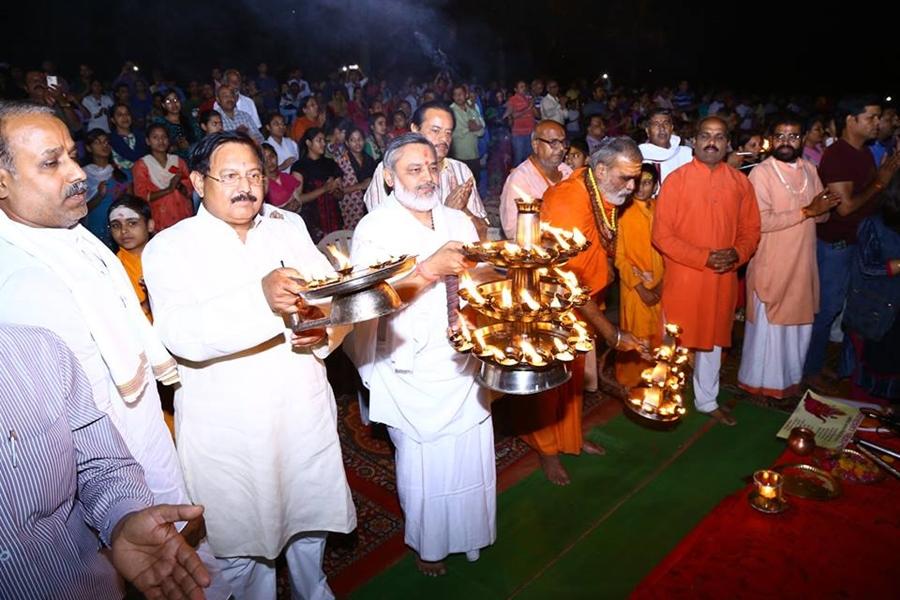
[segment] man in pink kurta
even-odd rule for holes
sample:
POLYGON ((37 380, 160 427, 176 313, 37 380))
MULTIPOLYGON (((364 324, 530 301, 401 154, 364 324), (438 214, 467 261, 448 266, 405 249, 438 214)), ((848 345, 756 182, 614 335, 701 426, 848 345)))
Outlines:
POLYGON ((572 169, 564 162, 567 146, 565 129, 554 121, 543 121, 536 127, 532 142, 532 155, 510 172, 503 187, 500 198, 500 214, 502 229, 508 239, 515 239, 517 215, 515 200, 521 198, 523 193, 533 198, 542 198, 547 189, 566 178, 572 173, 572 169))
POLYGON ((683 327, 682 344, 695 350, 694 395, 697 409, 728 425, 735 425, 735 419, 717 403, 722 347, 729 347, 738 287, 736 269, 748 260, 756 248, 760 235, 760 218, 754 191, 746 177, 723 162, 728 146, 727 125, 719 117, 707 117, 698 124, 694 159, 669 175, 661 189, 653 225, 652 240, 664 258, 665 272, 662 295, 664 320, 683 327))
POLYGON ((816 222, 827 220, 828 210, 838 202, 837 196, 824 190, 814 165, 802 158, 802 123, 794 117, 787 115, 774 120, 770 140, 773 154, 753 170, 749 177, 755 191, 760 213, 761 235, 759 246, 747 269, 747 321, 738 380, 741 387, 754 394, 782 398, 798 393, 815 314, 819 304, 819 286, 816 256, 816 222))

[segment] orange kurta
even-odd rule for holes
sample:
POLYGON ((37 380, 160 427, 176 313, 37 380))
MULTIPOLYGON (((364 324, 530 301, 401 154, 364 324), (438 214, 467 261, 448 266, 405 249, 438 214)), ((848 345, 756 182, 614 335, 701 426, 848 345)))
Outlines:
POLYGON ((737 170, 721 162, 712 169, 695 158, 691 162, 672 173, 662 187, 655 211, 652 234, 653 243, 664 257, 665 274, 662 297, 664 319, 683 327, 682 344, 692 349, 709 350, 715 346, 728 347, 731 343, 731 333, 737 297, 738 283, 735 270, 718 275, 706 266, 710 251, 735 247, 741 264, 746 263, 755 250, 760 238, 760 215, 754 191, 747 178, 737 170))
POLYGON ((128 251, 121 247, 116 254, 122 264, 128 276, 143 310, 148 320, 152 323, 153 321, 145 289, 142 281, 143 277, 141 257, 128 251))
MULTIPOLYGON (((584 364, 584 356, 579 356, 572 364, 572 377, 566 384, 540 394, 524 398, 517 402, 517 428, 524 433, 521 438, 542 455, 555 455, 560 453, 579 454, 583 443, 582 423, 584 364)), ((589 249, 566 262, 565 268, 575 273, 580 283, 596 293, 601 291, 608 285, 610 276, 607 260, 593 216, 590 196, 584 182, 584 169, 578 169, 567 179, 550 188, 544 194, 540 218, 554 226, 569 230, 577 226, 591 242, 589 249)))
MULTIPOLYGON (((635 290, 639 284, 650 290, 654 288, 663 280, 663 258, 652 245, 651 238, 653 207, 646 202, 634 198, 632 205, 623 212, 618 225, 615 265, 619 273, 620 287, 620 328, 642 338, 648 339, 652 348, 660 344, 662 336, 662 310, 661 303, 651 306, 646 305, 635 290), (635 273, 635 269, 651 275, 649 282, 635 273)), ((629 388, 641 383, 641 371, 653 365, 641 358, 636 351, 616 353, 616 378, 619 383, 629 388)))
MULTIPOLYGON (((175 224, 181 220, 193 216, 193 205, 190 195, 186 196, 176 189, 165 195, 149 202, 156 233, 175 224)), ((135 162, 132 170, 134 179, 134 192, 137 197, 147 200, 150 193, 159 191, 163 189, 154 184, 150 177, 149 170, 143 160, 135 162)), ((190 180, 188 168, 184 160, 178 159, 178 173, 173 176, 180 178, 189 195, 194 191, 190 180)))

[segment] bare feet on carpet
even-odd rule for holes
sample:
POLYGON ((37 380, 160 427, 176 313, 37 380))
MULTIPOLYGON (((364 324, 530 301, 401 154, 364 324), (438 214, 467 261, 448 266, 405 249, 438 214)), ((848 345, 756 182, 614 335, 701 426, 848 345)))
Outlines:
POLYGON ((417 554, 416 559, 416 565, 419 571, 425 575, 431 577, 437 577, 445 575, 447 572, 445 564, 441 561, 430 562, 422 560, 417 554))
POLYGON ((588 440, 583 440, 582 451, 586 454, 596 456, 606 455, 606 449, 602 446, 588 440))
POLYGON ((720 407, 706 414, 723 425, 730 426, 735 426, 737 423, 736 419, 724 407, 720 407))
POLYGON ((567 472, 562 465, 558 455, 545 455, 539 454, 541 468, 549 481, 555 485, 562 486, 568 485, 571 481, 567 472))

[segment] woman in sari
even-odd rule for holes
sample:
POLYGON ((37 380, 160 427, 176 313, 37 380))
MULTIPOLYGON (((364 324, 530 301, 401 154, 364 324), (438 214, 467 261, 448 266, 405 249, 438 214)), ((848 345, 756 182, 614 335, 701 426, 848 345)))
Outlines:
POLYGON ((339 205, 345 229, 353 229, 366 212, 363 196, 372 178, 376 165, 375 161, 364 151, 365 140, 362 131, 355 127, 351 127, 346 134, 346 151, 334 158, 343 173, 341 182, 344 194, 340 200, 339 205))
POLYGON ((147 201, 151 208, 151 212, 157 232, 173 225, 179 221, 193 215, 193 207, 191 197, 193 189, 190 181, 188 168, 184 160, 168 151, 170 143, 166 127, 158 122, 151 125, 147 131, 147 143, 151 152, 135 163, 133 170, 135 195, 147 201))

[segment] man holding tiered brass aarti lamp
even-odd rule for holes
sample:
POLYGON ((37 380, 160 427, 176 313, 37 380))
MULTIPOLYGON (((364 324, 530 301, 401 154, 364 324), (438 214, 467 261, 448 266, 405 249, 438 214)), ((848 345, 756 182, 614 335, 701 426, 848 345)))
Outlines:
POLYGON ((510 394, 534 394, 517 401, 517 419, 524 438, 540 455, 543 472, 553 484, 566 485, 570 480, 558 457, 559 453, 601 455, 605 449, 583 438, 581 422, 584 359, 576 354, 591 350, 595 333, 611 348, 636 349, 647 355, 647 343, 611 324, 602 311, 603 293, 612 278, 610 260, 615 248, 616 211, 632 192, 641 168, 641 154, 629 138, 612 138, 604 142, 591 158, 591 166, 577 171, 561 183, 548 189, 541 201, 524 198, 517 201, 516 243, 482 243, 463 247, 468 258, 508 269, 508 280, 476 286, 462 279, 461 294, 475 310, 497 322, 470 332, 463 327, 450 338, 457 350, 474 352, 483 363, 479 377, 484 386, 510 394))

